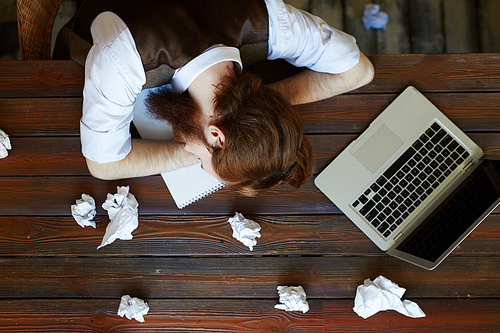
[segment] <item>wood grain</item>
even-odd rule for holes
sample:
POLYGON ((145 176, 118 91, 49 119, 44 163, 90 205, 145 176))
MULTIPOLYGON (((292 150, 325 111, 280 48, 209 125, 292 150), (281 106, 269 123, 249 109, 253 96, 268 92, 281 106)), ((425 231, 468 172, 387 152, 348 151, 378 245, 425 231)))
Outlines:
POLYGON ((275 298, 278 285, 302 285, 310 298, 350 298, 354 296, 356 287, 369 277, 375 279, 379 274, 402 284, 407 290, 404 296, 409 299, 419 297, 451 298, 464 297, 498 298, 500 294, 500 257, 449 257, 434 271, 428 271, 387 255, 376 256, 348 257, 327 256, 317 257, 232 257, 119 257, 113 258, 101 257, 34 257, 0 258, 0 298, 71 298, 80 297, 103 298, 119 298, 124 294, 134 294, 140 298, 181 298, 185 299, 202 298, 275 298))
POLYGON ((421 319, 408 318, 394 311, 381 312, 365 320, 352 311, 353 299, 308 299, 310 310, 306 314, 273 309, 278 302, 277 296, 275 299, 233 300, 229 299, 181 301, 174 299, 147 299, 150 310, 143 323, 116 316, 119 299, 99 300, 66 300, 62 299, 21 301, 17 300, 0 301, 3 310, 0 316, 0 331, 33 332, 55 329, 74 332, 129 332, 133 331, 154 332, 188 331, 193 332, 320 332, 398 332, 421 333, 450 332, 464 333, 477 332, 491 333, 497 331, 500 327, 497 314, 500 310, 500 305, 496 300, 480 299, 412 299, 426 312, 426 317, 421 319), (471 309, 476 309, 482 314, 479 319, 471 309))
MULTIPOLYGON (((12 137, 23 136, 79 136, 79 123, 81 116, 81 98, 64 98, 58 99, 46 98, 17 98, 15 99, 0 99, 0 108, 2 113, 1 128, 12 137)), ((303 120, 305 132, 309 134, 328 133, 361 133, 376 116, 381 112, 396 98, 398 94, 349 94, 336 96, 326 100, 295 106, 303 120)), ((461 93, 424 93, 428 99, 465 132, 488 131, 498 131, 500 127, 500 106, 497 101, 500 97, 497 93, 478 93, 465 92, 461 93)))
MULTIPOLYGON (((22 216, 0 217, 0 252, 5 256, 103 256, 110 257, 129 256, 229 256, 292 255, 379 256, 384 254, 348 219, 342 215, 318 215, 282 216, 246 215, 261 226, 261 237, 257 238, 257 243, 252 252, 232 236, 232 230, 227 220, 231 215, 225 216, 139 216, 139 226, 133 233, 134 238, 130 241, 118 241, 97 251, 109 221, 108 216, 98 216, 95 220, 98 228, 88 227, 84 229, 77 224, 72 217, 46 216, 22 216)), ((493 256, 500 252, 500 240, 497 236, 500 232, 500 215, 494 214, 486 218, 450 255, 481 256, 493 256)))

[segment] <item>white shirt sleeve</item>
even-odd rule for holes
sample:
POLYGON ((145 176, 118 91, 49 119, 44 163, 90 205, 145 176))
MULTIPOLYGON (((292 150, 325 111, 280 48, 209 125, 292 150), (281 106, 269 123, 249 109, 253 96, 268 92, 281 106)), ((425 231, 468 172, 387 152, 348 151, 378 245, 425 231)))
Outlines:
POLYGON ((91 29, 94 44, 87 57, 85 67, 85 79, 83 95, 83 106, 80 130, 83 155, 89 159, 101 163, 113 162, 125 158, 131 149, 130 123, 133 118, 133 108, 136 97, 140 92, 146 80, 143 65, 132 36, 125 24, 117 15, 110 12, 105 12, 98 15, 92 24, 91 29))
POLYGON ((267 59, 272 60, 281 58, 298 67, 306 67, 315 71, 336 74, 347 71, 358 63, 360 54, 355 38, 330 26, 321 18, 283 3, 283 0, 265 0, 269 16, 269 47, 267 59))

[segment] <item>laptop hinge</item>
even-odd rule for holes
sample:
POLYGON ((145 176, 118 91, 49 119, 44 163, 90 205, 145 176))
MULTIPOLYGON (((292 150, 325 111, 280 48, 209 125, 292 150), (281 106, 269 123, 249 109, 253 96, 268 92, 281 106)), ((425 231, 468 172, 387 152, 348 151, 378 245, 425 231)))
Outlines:
POLYGON ((474 164, 474 161, 471 160, 463 169, 465 171, 466 171, 471 168, 474 164))
POLYGON ((394 239, 395 243, 396 242, 403 236, 403 234, 401 231, 394 239))

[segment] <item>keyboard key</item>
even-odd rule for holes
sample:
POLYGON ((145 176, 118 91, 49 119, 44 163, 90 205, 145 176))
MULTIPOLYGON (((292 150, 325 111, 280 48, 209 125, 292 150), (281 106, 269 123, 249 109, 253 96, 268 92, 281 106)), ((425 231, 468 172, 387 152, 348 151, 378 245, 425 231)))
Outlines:
POLYGON ((416 193, 419 195, 420 195, 426 191, 421 187, 420 186, 416 189, 416 193))
POLYGON ((382 200, 382 202, 385 206, 386 205, 390 203, 390 199, 386 197, 385 196, 382 200))
POLYGON ((393 187, 394 186, 390 183, 386 183, 386 185, 384 187, 385 190, 390 191, 393 187))
POLYGON ((403 214, 402 217, 404 219, 406 219, 409 215, 409 213, 407 212, 403 214))
POLYGON ((368 196, 371 192, 370 188, 369 190, 368 188, 364 193, 365 196, 368 196))
POLYGON ((415 207, 413 206, 409 208, 408 211, 410 213, 412 213, 415 209, 415 207))
POLYGON ((450 155, 450 151, 448 149, 444 149, 441 154, 445 157, 448 157, 450 155))
POLYGON ((416 153, 414 157, 415 161, 419 162, 417 161, 420 161, 422 159, 422 155, 421 155, 417 153, 417 155, 416 153))
POLYGON ((412 159, 408 161, 408 166, 412 168, 413 167, 416 165, 416 161, 412 159))
POLYGON ((467 156, 468 158, 470 154, 469 153, 469 152, 466 151, 462 156, 462 158, 467 159, 467 156))
POLYGON ((381 188, 375 183, 373 183, 370 187, 370 189, 374 191, 375 192, 376 192, 381 188))
POLYGON ((396 193, 400 193, 402 190, 402 188, 398 185, 394 187, 393 191, 396 193))
POLYGON ((403 202, 404 200, 402 196, 397 196, 395 199, 395 201, 399 204, 403 202))
POLYGON ((423 134, 422 134, 419 139, 424 143, 426 143, 429 139, 427 135, 423 134))
POLYGON ((437 180, 436 179, 433 175, 430 175, 427 179, 428 182, 432 184, 433 183, 437 180))
POLYGON ((440 129, 431 139, 431 143, 432 141, 435 145, 436 144, 446 135, 446 131, 444 129, 440 129))
POLYGON ((379 186, 383 186, 385 184, 387 180, 382 176, 378 178, 376 182, 379 186))
POLYGON ((383 222, 377 229, 378 231, 382 233, 388 229, 389 226, 390 225, 385 222, 383 222))
POLYGON ((437 155, 436 151, 434 150, 433 150, 429 152, 428 156, 432 159, 436 157, 437 155))
POLYGON ((422 194, 420 198, 420 200, 424 201, 427 197, 427 195, 426 194, 422 194))
POLYGON ((413 184, 409 184, 406 188, 409 192, 413 192, 415 190, 415 186, 413 184))
POLYGON ((399 226, 403 221, 403 220, 404 219, 401 218, 397 219, 395 223, 397 223, 395 224, 399 226))
POLYGON ((398 211, 402 213, 403 213, 405 212, 407 208, 404 204, 400 204, 398 207, 398 211))
POLYGON ((400 171, 396 173, 396 175, 398 179, 402 179, 404 177, 405 173, 406 172, 400 171))
POLYGON ((391 232, 392 231, 388 230, 382 235, 386 238, 389 236, 390 236, 391 232))
POLYGON ((461 146, 460 146, 455 150, 460 154, 461 154, 466 150, 461 146))
POLYGON ((404 202, 404 204, 408 207, 410 207, 413 203, 410 199, 406 199, 404 202))
POLYGON ((392 212, 392 210, 388 207, 386 207, 383 212, 385 215, 390 215, 392 212))
POLYGON ((414 203, 414 206, 417 207, 421 204, 421 201, 420 200, 416 200, 414 203))
POLYGON ((387 193, 387 191, 383 188, 377 193, 381 196, 384 197, 387 193))
POLYGON ((427 189, 426 194, 429 195, 433 192, 434 189, 431 187, 427 189))
MULTIPOLYGON (((409 190, 405 190, 401 193, 401 197, 402 196, 405 198, 409 196, 410 194, 409 190)), ((408 187, 412 186, 413 188, 413 185, 411 185, 408 187)), ((413 191, 412 189, 411 191, 413 191)))
POLYGON ((428 152, 428 150, 424 148, 423 148, 419 150, 419 153, 423 156, 425 156, 428 152))
POLYGON ((423 145, 423 143, 418 140, 417 141, 416 140, 412 146, 414 148, 417 150, 419 150, 423 145))
POLYGON ((427 142, 429 143, 425 144, 425 148, 428 150, 432 150, 434 146, 431 142, 427 142))
POLYGON ((365 204, 359 211, 364 217, 375 205, 375 202, 371 200, 365 204))
POLYGON ((375 200, 373 201, 378 202, 382 199, 380 195, 379 194, 375 194, 372 198, 372 200, 375 200))
POLYGON ((455 150, 457 148, 458 144, 455 140, 452 140, 452 141, 448 146, 447 148, 451 151, 455 150))
POLYGON ((427 189, 430 185, 430 183, 426 181, 424 181, 421 186, 425 189, 427 189))
POLYGON ((444 138, 441 140, 440 144, 444 147, 445 147, 452 141, 452 137, 448 134, 446 134, 444 138))
POLYGON ((376 209, 372 209, 365 217, 368 221, 372 221, 379 213, 376 209))
POLYGON ((390 182, 395 185, 396 184, 400 181, 399 180, 397 177, 392 177, 394 178, 391 178, 390 182))
POLYGON ((429 164, 431 162, 431 158, 429 156, 425 156, 422 161, 424 164, 429 164))
POLYGON ((360 202, 357 200, 352 204, 353 207, 357 207, 358 206, 360 202))
POLYGON ((392 215, 393 217, 397 219, 398 218, 402 215, 400 211, 399 210, 395 210, 392 215))
POLYGON ((439 153, 444 149, 442 147, 438 145, 439 146, 437 146, 433 149, 438 153, 439 153))
POLYGON ((418 195, 416 193, 412 193, 410 196, 411 199, 413 200, 417 200, 418 199, 418 195))
POLYGON ((394 231, 397 227, 397 225, 396 224, 392 224, 389 229, 390 231, 394 231))
POLYGON ((431 128, 436 132, 440 130, 441 128, 439 124, 435 123, 434 122, 432 126, 431 124, 431 128))
POLYGON ((416 152, 414 148, 410 147, 385 171, 383 175, 388 179, 392 178, 392 177, 408 160, 412 158, 412 157, 415 153, 416 152))
POLYGON ((381 222, 377 219, 373 220, 371 223, 375 228, 379 226, 381 222))
POLYGON ((395 220, 392 216, 388 216, 390 217, 387 217, 386 222, 390 225, 395 222, 395 220))
POLYGON ((398 205, 397 203, 393 201, 393 202, 390 203, 389 206, 390 207, 394 210, 395 209, 397 209, 398 205))
POLYGON ((427 136, 431 137, 436 133, 430 128, 424 133, 428 135, 427 136))
POLYGON ((366 204, 364 203, 368 202, 368 198, 363 195, 362 195, 357 199, 363 204, 366 204))
POLYGON ((421 172, 418 176, 419 179, 423 181, 427 178, 427 174, 425 172, 421 172))
POLYGON ((407 181, 403 179, 403 180, 400 181, 399 186, 401 186, 403 188, 407 186, 408 184, 408 182, 407 181))
POLYGON ((383 210, 385 206, 386 205, 380 204, 382 203, 378 203, 375 208, 380 211, 384 211, 383 210))

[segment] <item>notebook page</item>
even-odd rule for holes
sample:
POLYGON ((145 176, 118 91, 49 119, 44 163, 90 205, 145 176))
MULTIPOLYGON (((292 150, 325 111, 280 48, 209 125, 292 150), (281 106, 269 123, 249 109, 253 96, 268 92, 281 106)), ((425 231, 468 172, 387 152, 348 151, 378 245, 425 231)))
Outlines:
MULTIPOLYGON (((206 172, 201 166, 201 162, 165 172, 161 174, 178 208, 181 209, 190 204, 216 191, 225 186, 225 184, 206 172)), ((155 119, 148 114, 144 102, 147 95, 151 89, 146 89, 139 94, 134 105, 134 118, 133 122, 139 133, 143 139, 158 140, 163 140, 172 139, 173 135, 171 127, 168 122, 155 119)))

